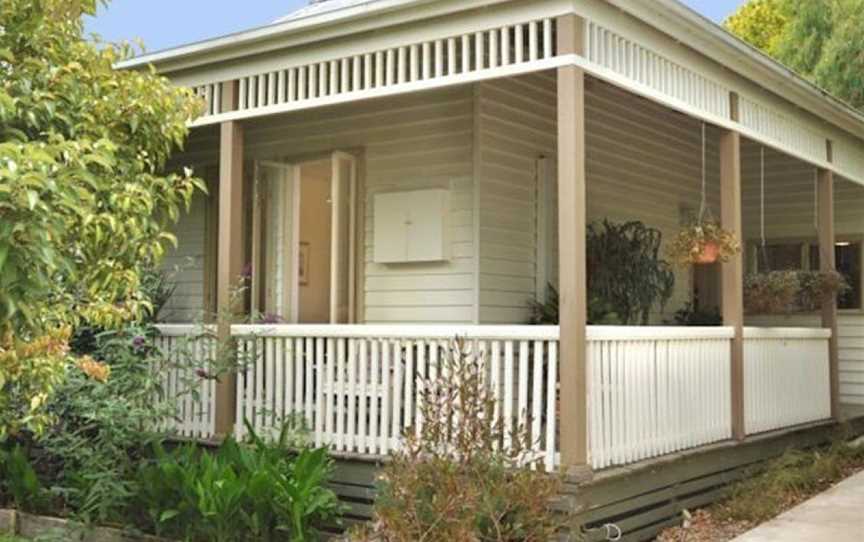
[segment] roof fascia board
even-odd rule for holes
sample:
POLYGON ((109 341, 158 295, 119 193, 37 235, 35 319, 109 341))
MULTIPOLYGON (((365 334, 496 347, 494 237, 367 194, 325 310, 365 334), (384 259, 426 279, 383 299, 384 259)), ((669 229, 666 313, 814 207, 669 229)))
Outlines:
POLYGON ((231 80, 292 67, 318 63, 344 58, 346 51, 351 50, 351 57, 372 53, 395 47, 452 37, 524 22, 529 19, 553 18, 572 9, 572 2, 568 0, 544 0, 539 7, 532 2, 509 3, 493 11, 476 10, 448 17, 418 21, 389 28, 386 33, 367 32, 362 34, 259 55, 244 59, 193 68, 169 74, 175 84, 192 87, 219 81, 231 80))

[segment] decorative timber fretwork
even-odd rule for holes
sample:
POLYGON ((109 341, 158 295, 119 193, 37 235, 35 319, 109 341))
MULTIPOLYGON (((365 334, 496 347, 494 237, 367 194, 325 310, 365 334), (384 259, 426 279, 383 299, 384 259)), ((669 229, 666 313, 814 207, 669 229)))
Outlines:
MULTIPOLYGON (((454 82, 469 81, 472 75, 533 64, 540 68, 549 68, 540 62, 555 57, 554 19, 546 18, 528 22, 379 50, 372 52, 295 66, 239 78, 238 111, 242 112, 295 104, 315 104, 342 96, 360 99, 377 95, 384 89, 394 89, 411 85, 421 87, 450 79, 454 82)), ((219 115, 219 83, 195 86, 196 93, 207 101, 204 117, 219 115)))

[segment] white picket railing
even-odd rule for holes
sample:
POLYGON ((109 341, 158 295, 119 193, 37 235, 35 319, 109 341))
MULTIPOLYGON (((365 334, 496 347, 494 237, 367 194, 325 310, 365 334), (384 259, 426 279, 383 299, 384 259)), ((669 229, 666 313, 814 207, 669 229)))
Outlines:
POLYGON ((829 363, 829 348, 830 330, 817 328, 744 328, 744 365, 745 429, 747 435, 827 419, 831 414, 829 363))
POLYGON ((162 387, 165 398, 176 402, 176 411, 175 418, 169 422, 169 427, 183 437, 208 439, 215 436, 215 381, 209 377, 209 370, 217 348, 213 328, 193 325, 159 325, 160 336, 156 338, 156 344, 168 357, 168 371, 162 375, 162 387))
MULTIPOLYGON (((238 419, 246 419, 258 433, 273 430, 291 415, 302 416, 317 445, 327 445, 335 451, 383 456, 399 445, 403 431, 411 427, 420 432, 423 423, 418 407, 423 383, 441 374, 442 364, 455 337, 461 337, 476 352, 483 352, 492 388, 498 400, 495 416, 502 416, 508 432, 520 427, 528 431, 536 453, 549 470, 554 468, 556 460, 555 401, 547 401, 548 391, 557 388, 557 327, 521 326, 387 326, 365 325, 257 325, 233 327, 232 332, 239 340, 244 369, 238 374, 237 405, 238 419)), ((247 429, 238 422, 237 433, 241 438, 247 429)))
POLYGON ((625 464, 731 438, 731 354, 730 341, 734 333, 732 328, 712 327, 609 327, 589 327, 587 352, 588 372, 590 456, 592 467, 596 469, 625 464))
MULTIPOLYGON (((294 416, 311 432, 314 442, 340 452, 382 457, 399 446, 405 429, 423 430, 418 408, 423 383, 440 375, 453 338, 461 336, 474 351, 483 352, 490 384, 497 399, 495 419, 503 419, 509 432, 521 427, 529 432, 534 451, 549 471, 558 467, 559 330, 557 326, 233 325, 241 368, 237 378, 235 434, 243 439, 247 420, 255 431, 266 435, 294 416)), ((594 469, 627 464, 731 438, 731 327, 639 327, 589 326, 587 340, 589 458, 594 469)), ((824 419, 830 416, 827 330, 802 328, 745 328, 745 421, 748 434, 824 419)), ((215 382, 196 373, 196 367, 206 367, 216 348, 215 340, 199 326, 161 326, 160 344, 170 356, 190 355, 199 358, 193 366, 178 362, 165 377, 166 394, 179 393, 176 431, 183 436, 205 438, 213 436, 215 382), (182 393, 192 381, 197 394, 182 393)))

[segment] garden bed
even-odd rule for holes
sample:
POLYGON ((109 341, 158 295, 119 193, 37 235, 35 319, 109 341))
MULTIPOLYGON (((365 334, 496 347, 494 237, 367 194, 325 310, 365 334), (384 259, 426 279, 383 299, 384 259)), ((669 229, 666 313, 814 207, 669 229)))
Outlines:
POLYGON ((665 530, 656 538, 657 542, 727 542, 790 509, 852 475, 864 470, 864 438, 853 442, 842 441, 833 445, 803 452, 791 450, 779 458, 771 462, 761 471, 731 487, 727 498, 709 507, 686 513, 683 525, 665 530))
POLYGON ((62 535, 64 540, 78 542, 166 542, 166 539, 156 537, 148 535, 138 535, 119 529, 107 527, 91 527, 65 519, 24 513, 9 509, 0 509, 0 542, 3 542, 2 535, 18 535, 29 538, 34 539, 47 535, 62 535))

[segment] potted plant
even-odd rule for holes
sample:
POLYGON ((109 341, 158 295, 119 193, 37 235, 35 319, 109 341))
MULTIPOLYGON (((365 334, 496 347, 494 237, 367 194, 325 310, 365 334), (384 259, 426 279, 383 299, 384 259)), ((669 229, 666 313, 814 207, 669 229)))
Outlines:
POLYGON ((740 251, 740 244, 735 235, 721 227, 714 221, 697 221, 681 230, 671 243, 668 250, 670 258, 681 266, 693 264, 709 264, 718 261, 725 262, 740 251))
POLYGON ((850 287, 844 276, 835 270, 830 271, 817 271, 799 272, 799 286, 798 301, 801 309, 808 311, 820 310, 826 300, 834 298, 847 291, 850 287))
POLYGON ((800 289, 800 282, 799 273, 795 271, 771 271, 773 272, 758 273, 747 275, 744 280, 743 290, 745 310, 749 313, 764 314, 773 314, 790 312, 797 300, 800 289))

